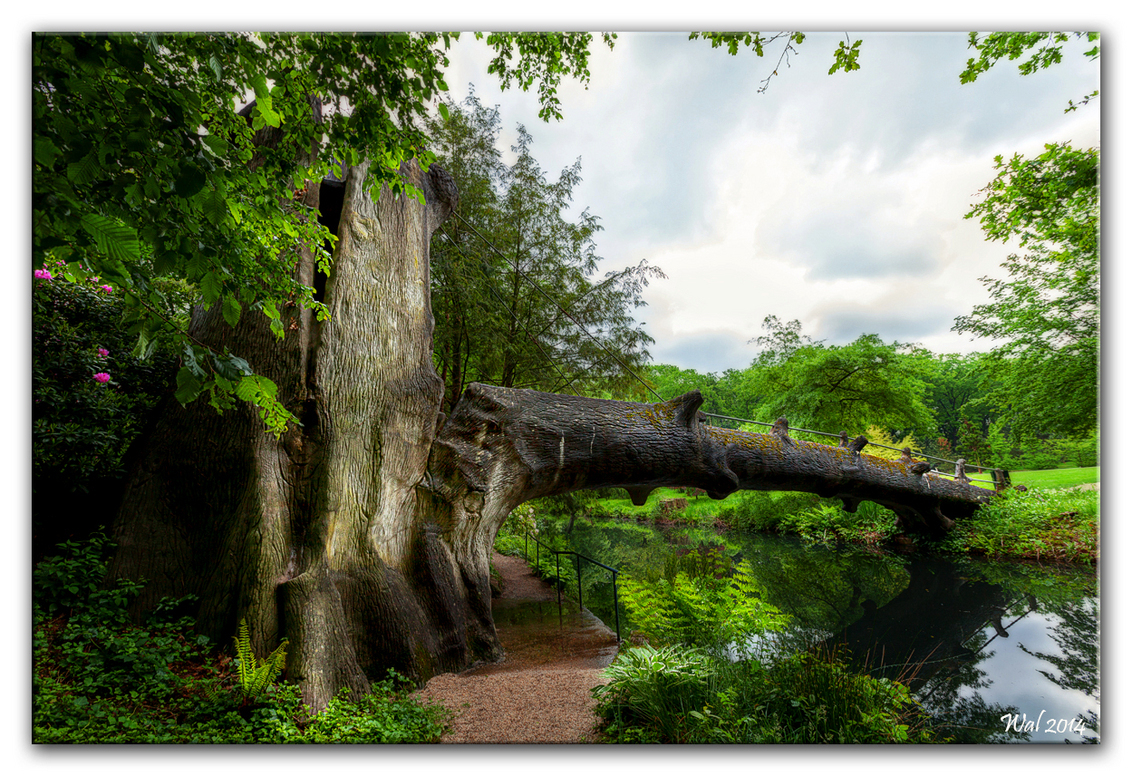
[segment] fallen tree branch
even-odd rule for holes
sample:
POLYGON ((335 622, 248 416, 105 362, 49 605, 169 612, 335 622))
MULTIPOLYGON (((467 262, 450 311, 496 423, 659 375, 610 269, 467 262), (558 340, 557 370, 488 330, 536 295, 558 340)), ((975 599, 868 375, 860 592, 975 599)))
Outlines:
POLYGON ((706 426, 699 390, 656 404, 603 400, 472 384, 441 429, 434 444, 429 467, 431 486, 453 502, 470 504, 465 530, 494 525, 491 536, 513 508, 530 499, 583 489, 623 487, 640 506, 654 487, 697 487, 718 500, 738 490, 798 490, 841 500, 848 511, 855 511, 861 501, 873 501, 896 512, 902 530, 940 536, 989 500, 991 492, 933 474, 920 464, 883 459, 846 448, 792 439, 780 428, 767 435, 706 426))

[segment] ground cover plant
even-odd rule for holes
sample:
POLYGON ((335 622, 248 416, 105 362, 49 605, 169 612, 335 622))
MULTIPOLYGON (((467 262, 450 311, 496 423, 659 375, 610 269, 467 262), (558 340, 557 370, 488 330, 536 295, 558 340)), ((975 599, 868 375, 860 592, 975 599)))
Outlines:
POLYGON ((422 704, 411 695, 412 687, 395 673, 372 685, 372 694, 357 699, 339 693, 321 713, 312 716, 301 700, 297 686, 273 679, 286 660, 282 651, 260 660, 251 654, 249 643, 237 641, 235 658, 192 632, 191 620, 180 615, 184 601, 165 601, 142 625, 131 622, 126 609, 140 585, 123 580, 107 588, 102 585, 111 543, 99 533, 87 541, 69 541, 59 546, 59 553, 36 564, 33 574, 33 743, 417 743, 438 741, 450 713, 441 706, 422 704))
POLYGON ((995 557, 1016 557, 1044 561, 1073 562, 1095 562, 1099 551, 1098 534, 1099 500, 1096 491, 1034 488, 1025 491, 1009 490, 980 509, 969 519, 959 522, 956 527, 938 546, 945 551, 980 554, 995 557))

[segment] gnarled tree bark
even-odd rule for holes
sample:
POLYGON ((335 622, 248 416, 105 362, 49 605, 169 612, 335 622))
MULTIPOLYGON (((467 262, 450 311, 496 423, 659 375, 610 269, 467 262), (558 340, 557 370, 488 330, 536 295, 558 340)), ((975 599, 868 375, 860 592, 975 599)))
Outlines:
POLYGON ((484 524, 497 527, 512 509, 527 500, 575 490, 616 486, 626 488, 636 504, 643 504, 650 490, 660 486, 701 487, 712 498, 721 499, 738 490, 792 490, 841 499, 846 509, 853 512, 861 501, 873 501, 895 511, 905 530, 939 536, 991 498, 990 492, 928 472, 920 474, 914 466, 842 448, 789 438, 784 434, 756 434, 708 426, 699 408, 703 400, 698 390, 663 403, 649 404, 594 399, 472 384, 435 440, 430 464, 431 486, 457 507, 459 523, 470 526, 484 524))

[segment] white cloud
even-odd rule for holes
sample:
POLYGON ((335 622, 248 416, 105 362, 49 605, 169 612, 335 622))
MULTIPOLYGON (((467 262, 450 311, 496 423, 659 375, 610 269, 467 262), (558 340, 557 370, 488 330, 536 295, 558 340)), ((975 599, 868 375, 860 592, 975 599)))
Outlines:
POLYGON ((765 315, 802 320, 805 333, 837 343, 878 332, 885 340, 918 341, 934 350, 964 352, 987 345, 950 332, 955 316, 967 313, 987 296, 979 277, 997 274, 1008 249, 985 242, 976 222, 963 219, 979 190, 992 179, 994 154, 1035 153, 1048 141, 1095 145, 1100 131, 1097 105, 1066 116, 1063 106, 1096 87, 1097 68, 1074 50, 1060 66, 1024 78, 1007 62, 970 84, 958 84, 968 53, 965 34, 889 33, 862 35, 861 71, 826 75, 839 35, 811 34, 762 95, 757 90, 778 62, 776 49, 760 60, 747 50, 733 57, 682 34, 622 34, 614 51, 592 47, 590 89, 565 81, 560 89, 565 121, 545 124, 536 119, 536 96, 511 90, 500 94, 496 78, 486 76, 487 48, 462 41, 447 80, 459 96, 474 79, 481 101, 500 106, 508 147, 516 122, 523 122, 534 138, 533 153, 549 176, 581 157, 583 182, 575 190, 576 210, 589 207, 605 228, 597 238, 604 271, 647 259, 670 276, 649 286, 640 315, 657 343, 651 349, 656 360, 709 371, 744 367, 755 352, 745 342, 758 334, 765 315))

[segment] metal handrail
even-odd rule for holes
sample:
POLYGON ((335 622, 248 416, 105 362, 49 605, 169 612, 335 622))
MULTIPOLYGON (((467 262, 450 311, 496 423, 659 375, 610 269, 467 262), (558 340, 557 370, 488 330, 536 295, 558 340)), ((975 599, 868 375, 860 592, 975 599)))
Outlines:
MULTIPOLYGON (((772 427, 773 423, 741 418, 713 413, 703 412, 707 417, 772 427)), ((840 439, 840 434, 788 426, 788 430, 840 439)), ((916 456, 956 465, 957 461, 927 454, 919 451, 916 456)), ((903 449, 876 442, 868 441, 868 445, 900 452, 903 449)), ((985 482, 992 484, 998 484, 993 480, 979 479, 968 477, 969 481, 985 482)), ((940 475, 954 478, 955 475, 936 471, 935 473, 940 475)), ((977 467, 983 469, 988 467, 977 467)))
POLYGON ((595 560, 573 550, 558 550, 543 544, 537 537, 531 536, 530 530, 524 532, 524 558, 529 563, 529 549, 527 543, 528 538, 536 543, 536 556, 535 569, 540 568, 540 548, 545 547, 548 551, 555 554, 556 569, 555 573, 557 598, 561 617, 561 606, 562 582, 560 574, 559 556, 566 554, 575 556, 576 572, 578 583, 578 598, 579 608, 583 606, 580 562, 584 560, 612 572, 614 603, 615 627, 618 642, 620 642, 619 605, 617 582, 617 577, 619 570, 595 560))

